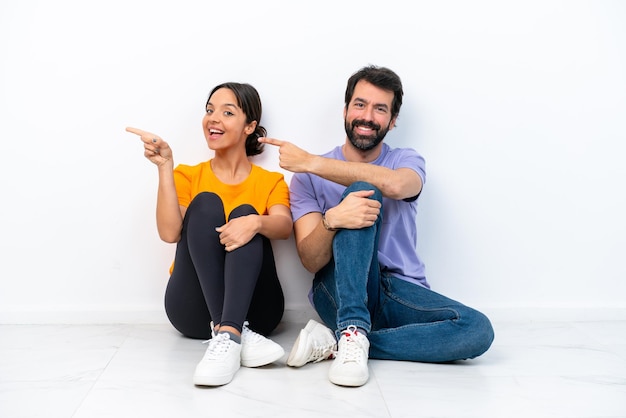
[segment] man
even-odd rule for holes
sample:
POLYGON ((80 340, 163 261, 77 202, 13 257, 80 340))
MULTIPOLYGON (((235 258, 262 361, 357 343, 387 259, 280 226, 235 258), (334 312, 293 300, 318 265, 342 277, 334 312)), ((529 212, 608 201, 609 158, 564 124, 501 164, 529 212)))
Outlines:
POLYGON ((495 336, 490 321, 481 313, 431 290, 424 271, 424 265, 416 252, 417 234, 416 225, 417 201, 425 180, 425 161, 415 150, 408 148, 392 148, 383 141, 387 133, 395 127, 402 102, 403 90, 400 78, 391 70, 383 67, 367 66, 354 73, 348 80, 345 96, 344 116, 346 136, 344 144, 321 156, 312 155, 288 142, 265 138, 260 141, 279 146, 280 166, 295 173, 291 181, 291 202, 297 251, 305 268, 315 274, 310 297, 318 315, 334 333, 312 319, 300 333, 288 358, 288 365, 298 367, 310 362, 335 357, 329 371, 329 381, 341 386, 362 386, 369 378, 367 358, 428 362, 447 362, 479 356, 489 348, 495 336))

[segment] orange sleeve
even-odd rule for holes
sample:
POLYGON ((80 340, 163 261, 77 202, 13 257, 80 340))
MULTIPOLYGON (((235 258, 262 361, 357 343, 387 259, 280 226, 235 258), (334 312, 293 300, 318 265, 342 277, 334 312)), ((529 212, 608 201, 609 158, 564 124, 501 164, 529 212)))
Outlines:
POLYGON ((197 171, 197 166, 193 167, 188 165, 179 164, 175 169, 173 173, 174 175, 174 180, 179 203, 180 206, 188 207, 192 199, 192 179, 195 171, 197 171))

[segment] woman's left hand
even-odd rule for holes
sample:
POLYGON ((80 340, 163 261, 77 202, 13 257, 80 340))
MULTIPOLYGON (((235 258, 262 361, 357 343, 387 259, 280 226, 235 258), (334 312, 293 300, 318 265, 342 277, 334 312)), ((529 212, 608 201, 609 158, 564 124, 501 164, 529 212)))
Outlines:
POLYGON ((257 233, 260 228, 260 220, 259 215, 248 215, 232 219, 224 225, 221 226, 215 229, 220 235, 220 243, 225 246, 225 250, 229 252, 239 248, 248 243, 257 233))

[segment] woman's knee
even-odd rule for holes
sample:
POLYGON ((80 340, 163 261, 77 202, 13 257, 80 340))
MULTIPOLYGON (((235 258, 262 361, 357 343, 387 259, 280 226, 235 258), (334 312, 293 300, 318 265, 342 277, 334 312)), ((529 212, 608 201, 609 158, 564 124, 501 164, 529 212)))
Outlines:
POLYGON ((224 207, 221 198, 217 194, 210 192, 200 192, 193 198, 189 206, 189 208, 196 206, 209 207, 224 207))
POLYGON ((186 212, 185 218, 196 218, 203 222, 211 219, 211 223, 218 223, 223 224, 225 220, 224 209, 223 202, 219 196, 210 192, 201 192, 195 196, 189 205, 186 212))
POLYGON ((243 204, 239 206, 238 206, 232 210, 229 216, 229 220, 233 219, 233 218, 245 216, 250 215, 258 215, 258 213, 254 207, 252 205, 248 204, 243 204))

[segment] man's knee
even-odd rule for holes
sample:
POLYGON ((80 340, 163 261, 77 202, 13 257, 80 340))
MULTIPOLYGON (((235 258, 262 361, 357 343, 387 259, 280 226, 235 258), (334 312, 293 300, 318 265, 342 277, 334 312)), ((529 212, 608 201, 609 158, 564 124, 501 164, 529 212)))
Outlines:
POLYGON ((343 197, 347 196, 347 194, 357 191, 369 190, 373 190, 374 194, 369 198, 382 202, 382 192, 375 186, 370 183, 362 181, 357 181, 348 186, 345 191, 343 197))

